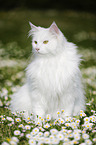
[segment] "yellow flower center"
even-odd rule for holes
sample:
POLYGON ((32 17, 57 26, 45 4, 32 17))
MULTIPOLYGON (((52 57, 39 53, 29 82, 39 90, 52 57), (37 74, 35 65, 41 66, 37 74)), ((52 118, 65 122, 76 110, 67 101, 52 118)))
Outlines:
POLYGON ((9 142, 12 140, 9 138, 5 139, 9 142))

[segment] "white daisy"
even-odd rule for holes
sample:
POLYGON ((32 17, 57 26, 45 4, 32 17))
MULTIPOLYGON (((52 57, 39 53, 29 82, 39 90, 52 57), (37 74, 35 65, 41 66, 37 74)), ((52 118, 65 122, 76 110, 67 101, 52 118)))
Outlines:
POLYGON ((43 136, 43 133, 42 132, 38 132, 38 136, 43 136))
POLYGON ((66 135, 63 140, 65 141, 63 142, 68 142, 69 140, 69 139, 66 135))
POLYGON ((44 126, 44 128, 48 129, 50 126, 47 122, 44 126))
POLYGON ((24 129, 24 126, 25 125, 21 124, 17 127, 22 128, 24 129))
POLYGON ((2 121, 6 120, 3 116, 2 121))
POLYGON ((96 138, 93 138, 93 142, 96 142, 96 138))
POLYGON ((49 138, 45 138, 44 143, 46 144, 50 144, 50 139, 49 138))
POLYGON ((49 114, 46 115, 46 120, 49 121, 51 120, 51 115, 49 114))
POLYGON ((31 128, 31 126, 29 125, 25 125, 25 129, 28 130, 32 129, 31 128))
POLYGON ((80 134, 76 134, 78 135, 74 135, 74 139, 76 140, 80 140, 80 134))
POLYGON ((10 142, 11 145, 17 145, 17 143, 12 140, 10 142))
POLYGON ((50 141, 51 140, 55 139, 54 135, 50 135, 49 139, 50 137, 50 141))
POLYGON ((81 136, 85 139, 88 139, 89 137, 89 135, 85 133, 86 134, 84 134, 81 136))
POLYGON ((80 122, 80 120, 79 119, 74 122, 77 124, 81 123, 80 122))
POLYGON ((92 130, 93 133, 96 133, 96 130, 92 130))
POLYGON ((71 122, 70 125, 73 129, 76 129, 77 127, 75 122, 71 122))
POLYGON ((21 119, 19 118, 15 118, 16 122, 21 122, 21 119))
POLYGON ((44 137, 48 137, 49 136, 49 132, 47 130, 44 134, 44 137))
POLYGON ((70 126, 70 123, 65 123, 65 126, 68 127, 70 126))
POLYGON ((14 136, 14 137, 11 138, 11 140, 17 143, 19 142, 19 139, 18 138, 14 136))
POLYGON ((51 141, 51 144, 55 144, 53 145, 59 144, 59 139, 55 138, 51 141))
POLYGON ((50 130, 51 134, 57 134, 58 132, 58 130, 56 129, 52 129, 50 130))
POLYGON ((36 145, 36 141, 32 139, 29 140, 29 145, 36 145))
POLYGON ((62 113, 59 111, 57 111, 57 115, 60 115, 62 113))
POLYGON ((72 133, 72 130, 67 130, 68 135, 69 134, 72 133))
POLYGON ((40 127, 39 126, 40 131, 43 131, 44 133, 45 129, 41 127, 40 127))
POLYGON ((7 120, 10 121, 15 121, 10 117, 6 117, 7 120))
POLYGON ((39 141, 37 145, 43 145, 43 142, 41 141, 39 141))
POLYGON ((63 120, 65 119, 59 118, 58 119, 58 120, 60 124, 64 124, 65 121, 63 120))
POLYGON ((96 122, 96 116, 92 115, 91 117, 90 115, 90 119, 92 122, 96 122))
POLYGON ((44 137, 40 137, 40 142, 42 142, 43 143, 45 139, 44 137))
POLYGON ((68 137, 73 138, 73 134, 71 132, 68 136, 68 137))
POLYGON ((36 126, 32 131, 31 134, 35 135, 36 134, 40 131, 39 130, 36 126))
POLYGON ((86 139, 85 142, 87 145, 91 145, 92 143, 93 142, 89 139, 86 139))
POLYGON ((69 117, 65 117, 65 121, 68 122, 72 119, 69 117))
POLYGON ((26 137, 30 139, 31 138, 32 138, 31 134, 26 134, 26 137))
POLYGON ((8 144, 10 143, 4 142, 0 145, 10 145, 8 144))
POLYGON ((59 140, 63 140, 64 138, 63 134, 59 133, 58 135, 57 133, 57 137, 59 140))
POLYGON ((20 135, 21 132, 19 130, 15 130, 14 133, 14 135, 20 135))
POLYGON ((65 134, 67 133, 67 129, 62 129, 62 133, 65 134))
POLYGON ((90 118, 89 117, 85 117, 84 120, 85 122, 89 122, 90 120, 90 118))
POLYGON ((75 144, 79 144, 79 142, 78 141, 74 139, 72 142, 73 144, 71 145, 75 144))

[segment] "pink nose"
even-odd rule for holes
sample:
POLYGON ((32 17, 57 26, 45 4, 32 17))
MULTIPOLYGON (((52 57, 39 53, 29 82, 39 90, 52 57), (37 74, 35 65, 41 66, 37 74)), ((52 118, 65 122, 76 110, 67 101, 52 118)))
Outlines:
POLYGON ((37 48, 35 49, 38 51, 41 49, 37 48))

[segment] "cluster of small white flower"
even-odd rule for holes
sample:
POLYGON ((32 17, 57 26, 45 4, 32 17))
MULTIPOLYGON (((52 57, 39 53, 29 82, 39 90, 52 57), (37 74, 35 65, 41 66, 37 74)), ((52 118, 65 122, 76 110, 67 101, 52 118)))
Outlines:
MULTIPOLYGON (((60 143, 64 145, 74 144, 87 145, 95 144, 96 142, 96 135, 95 137, 96 131, 96 111, 89 109, 92 111, 88 113, 87 114, 81 110, 79 116, 77 117, 64 117, 64 110, 58 111, 57 114, 57 119, 53 120, 52 119, 50 114, 47 114, 45 119, 39 116, 34 117, 34 115, 29 116, 26 120, 22 117, 24 114, 24 112, 18 112, 8 116, 4 115, 1 115, 0 117, 0 121, 1 125, 5 123, 6 122, 9 127, 13 127, 14 128, 12 131, 14 135, 15 136, 8 138, 7 136, 2 143, 2 145, 9 145, 9 144, 13 145, 17 145, 19 142, 21 137, 24 137, 27 143, 27 140, 30 145, 33 144, 33 145, 37 144, 39 145, 46 144, 58 144, 60 143), (90 114, 92 115, 87 115, 90 114)), ((3 88, 0 93, 1 96, 0 101, 0 106, 9 109, 8 107, 10 103, 10 98, 8 94, 8 90, 5 88, 3 88)), ((94 88, 95 86, 93 81, 96 73, 94 70, 95 69, 88 68, 88 72, 86 68, 86 72, 85 73, 85 69, 83 73, 89 76, 90 74, 91 83, 91 87, 93 83, 94 88)), ((94 101, 93 97, 92 100, 90 102, 86 103, 87 107, 90 107, 91 109, 92 102, 94 101)), ((92 90, 91 94, 96 95, 96 91, 92 90)), ((13 87, 11 91, 15 91, 17 89, 13 87)), ((86 83, 90 84, 90 80, 86 83)))
POLYGON ((11 138, 6 138, 7 142, 3 142, 2 145, 17 145, 19 141, 20 140, 16 137, 14 136, 11 138))
MULTIPOLYGON (((37 145, 50 144, 59 144, 60 142, 64 145, 67 145, 71 144, 71 145, 75 144, 86 145, 91 145, 92 143, 96 143, 96 139, 94 135, 96 133, 96 129, 95 125, 96 121, 96 114, 94 110, 91 110, 92 115, 88 117, 86 115, 81 109, 80 114, 78 117, 78 119, 75 117, 62 117, 64 113, 64 109, 63 111, 60 112, 60 111, 57 112, 58 118, 53 121, 50 114, 46 115, 46 118, 39 117, 35 117, 35 121, 34 122, 31 118, 31 116, 26 119, 22 120, 22 118, 18 117, 19 116, 15 114, 12 116, 15 116, 14 120, 12 117, 2 115, 1 117, 0 115, 1 123, 4 123, 6 119, 10 124, 10 126, 14 125, 16 122, 17 127, 16 130, 13 131, 14 135, 14 137, 10 138, 6 138, 6 140, 1 144, 3 145, 7 145, 11 144, 12 145, 16 145, 19 141, 18 137, 19 138, 23 136, 24 137, 27 139, 29 144, 32 145, 39 144, 37 145), (26 122, 21 124, 20 123, 24 121, 26 122), (93 139, 90 135, 94 136, 93 139)), ((20 113, 19 115, 20 116, 20 113)))

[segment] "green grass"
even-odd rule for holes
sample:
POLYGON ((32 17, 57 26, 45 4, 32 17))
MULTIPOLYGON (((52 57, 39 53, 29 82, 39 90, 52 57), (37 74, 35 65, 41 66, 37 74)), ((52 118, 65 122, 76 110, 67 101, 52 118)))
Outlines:
MULTIPOLYGON (((34 24, 38 26, 39 25, 45 27, 49 27, 53 21, 55 21, 61 30, 68 39, 68 40, 73 42, 78 45, 78 50, 83 56, 84 62, 83 60, 80 67, 83 76, 83 80, 86 94, 86 102, 90 104, 86 106, 86 116, 90 117, 92 114, 91 110, 95 110, 96 112, 96 27, 95 29, 96 21, 96 17, 94 14, 90 13, 71 11, 61 11, 51 10, 43 11, 19 10, 14 10, 12 11, 4 12, 0 12, 0 91, 1 96, 0 98, 1 102, 0 103, 0 119, 1 119, 0 123, 1 127, 0 132, 1 140, 0 138, 1 143, 5 141, 9 142, 9 141, 13 135, 14 137, 14 131, 19 129, 23 134, 23 129, 18 128, 18 124, 19 126, 21 123, 24 125, 28 124, 22 117, 18 117, 23 121, 20 122, 16 122, 15 118, 16 118, 6 106, 9 104, 10 99, 10 95, 19 87, 25 82, 25 71, 24 71, 29 62, 31 54, 31 38, 28 38, 28 33, 30 29, 29 22, 30 21, 34 24), (14 125, 12 125, 10 121, 8 121, 7 116, 8 116, 12 117, 15 121, 14 120, 14 125), (5 118, 5 121, 2 120, 2 118, 5 118), (11 124, 10 126, 7 125, 11 124)), ((36 123, 32 122, 28 125, 34 126, 30 130, 26 130, 24 133, 24 137, 23 135, 22 137, 18 136, 19 142, 19 144, 28 144, 28 140, 25 136, 32 131, 33 128, 37 127, 36 123)), ((96 131, 95 124, 93 121, 93 125, 91 130, 87 129, 86 133, 88 133, 90 137, 88 138, 92 141, 92 145, 96 143, 91 139, 96 138, 94 131, 95 132, 96 131)), ((53 128, 57 128, 59 132, 64 125, 66 124, 54 125, 52 120, 51 120, 46 122, 53 125, 48 128, 47 130, 45 127, 45 131, 41 132, 49 131, 53 128)), ((84 118, 86 117, 81 118, 79 115, 80 124, 77 129, 83 130, 82 124, 84 123, 84 118)), ((85 141, 81 136, 79 143, 81 143, 85 141)), ((62 141, 60 141, 60 144, 62 144, 62 141)), ((42 127, 44 128, 44 123, 42 127)), ((95 117, 96 115, 96 114, 92 113, 94 114, 95 117)), ((67 128, 68 130, 71 128, 67 128)))

